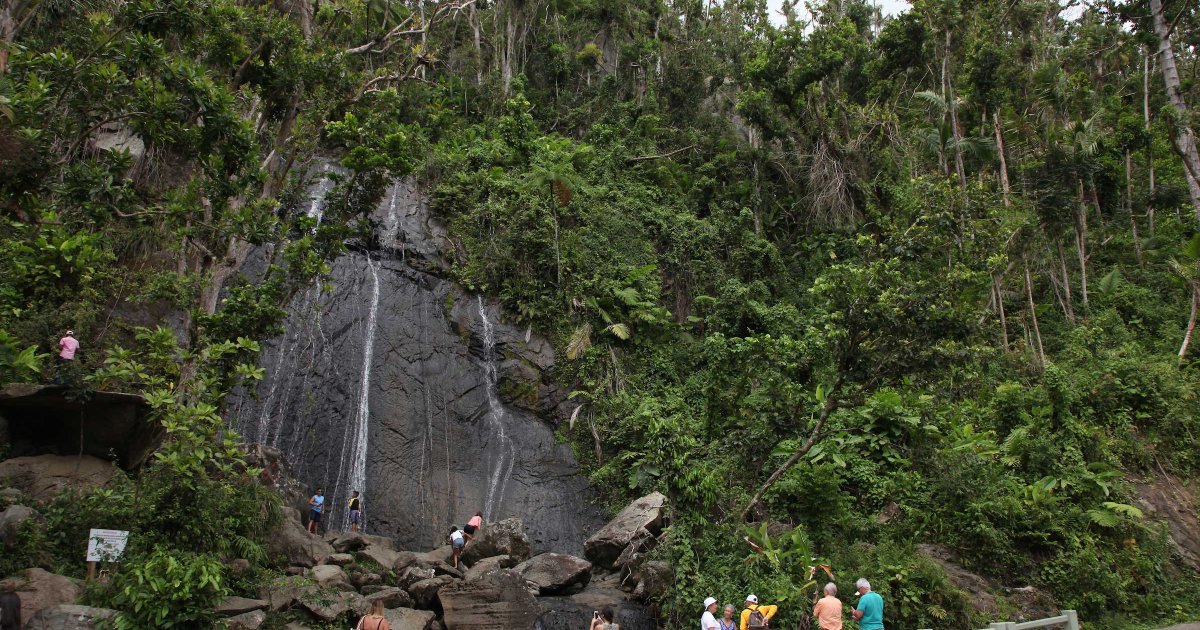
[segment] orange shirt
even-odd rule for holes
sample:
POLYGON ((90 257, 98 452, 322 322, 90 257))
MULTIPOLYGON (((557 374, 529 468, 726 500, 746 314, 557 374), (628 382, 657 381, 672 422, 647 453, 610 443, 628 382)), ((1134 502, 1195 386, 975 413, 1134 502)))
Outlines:
POLYGON ((843 606, 841 601, 836 597, 827 595, 818 601, 813 610, 813 615, 817 618, 820 630, 842 630, 842 612, 843 606))

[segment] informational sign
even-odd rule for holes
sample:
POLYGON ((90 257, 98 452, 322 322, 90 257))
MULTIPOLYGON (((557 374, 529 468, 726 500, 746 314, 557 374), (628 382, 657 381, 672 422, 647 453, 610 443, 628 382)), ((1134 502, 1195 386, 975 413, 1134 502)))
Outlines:
POLYGON ((86 561, 91 562, 119 562, 127 544, 129 532, 124 530, 98 529, 90 529, 86 561))

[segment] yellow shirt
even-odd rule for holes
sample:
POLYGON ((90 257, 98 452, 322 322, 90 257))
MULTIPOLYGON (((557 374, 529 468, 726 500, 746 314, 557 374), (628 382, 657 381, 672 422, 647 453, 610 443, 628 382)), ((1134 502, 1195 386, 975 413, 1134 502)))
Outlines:
POLYGON ((818 601, 813 610, 813 616, 817 618, 820 630, 842 630, 842 614, 843 606, 841 601, 836 597, 827 595, 818 601))
POLYGON ((740 630, 748 630, 751 613, 752 609, 757 609, 763 616, 765 620, 769 620, 778 612, 778 605, 752 605, 742 611, 740 621, 740 630))

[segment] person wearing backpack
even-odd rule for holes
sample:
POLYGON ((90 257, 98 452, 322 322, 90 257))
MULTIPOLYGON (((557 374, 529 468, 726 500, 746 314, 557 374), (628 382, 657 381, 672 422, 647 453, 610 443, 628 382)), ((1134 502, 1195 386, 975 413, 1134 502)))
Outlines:
POLYGON ((357 533, 362 521, 362 516, 363 502, 358 490, 354 490, 348 503, 349 517, 352 533, 357 533))
POLYGON ((746 597, 745 603, 745 607, 741 614, 740 625, 740 630, 766 630, 769 625, 769 621, 778 611, 778 605, 759 605, 758 598, 752 594, 746 597))

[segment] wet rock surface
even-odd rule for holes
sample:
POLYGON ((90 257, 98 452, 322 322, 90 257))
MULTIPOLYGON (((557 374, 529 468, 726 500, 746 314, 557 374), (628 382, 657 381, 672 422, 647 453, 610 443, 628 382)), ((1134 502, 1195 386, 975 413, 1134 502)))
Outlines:
POLYGON ((534 597, 526 591, 524 579, 512 571, 499 571, 470 582, 457 582, 442 588, 439 597, 444 613, 444 622, 448 628, 460 628, 487 629, 531 628, 541 612, 534 597))
MULTIPOLYGON (((581 542, 603 522, 593 505, 594 491, 581 475, 569 447, 556 440, 551 426, 564 400, 545 374, 555 358, 549 344, 520 328, 504 325, 498 309, 440 278, 442 241, 421 197, 406 184, 397 184, 386 194, 375 216, 382 234, 369 256, 360 250, 334 261, 328 294, 315 285, 298 296, 290 308, 283 335, 267 343, 261 362, 267 373, 255 396, 247 392, 231 397, 229 414, 248 440, 278 447, 306 487, 323 486, 330 511, 321 529, 348 529, 345 506, 351 490, 365 490, 365 531, 396 539, 398 549, 430 548, 442 542, 451 525, 461 525, 479 509, 489 522, 519 516, 528 528, 530 545, 536 550, 581 554, 581 542), (366 429, 365 488, 351 488, 358 431, 355 420, 364 405, 370 413, 366 429), (367 353, 366 338, 374 337, 367 353)), ((265 265, 265 252, 247 266, 265 265)))

